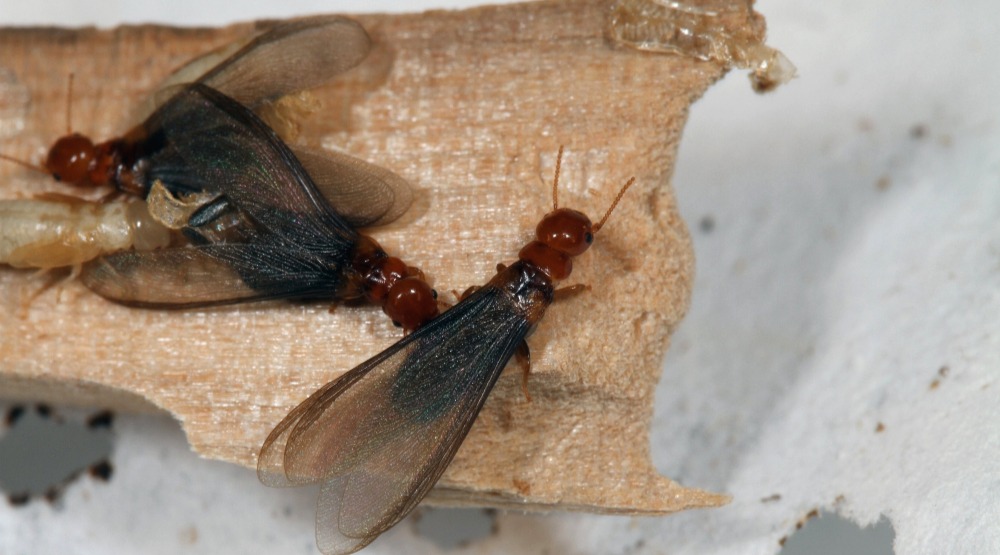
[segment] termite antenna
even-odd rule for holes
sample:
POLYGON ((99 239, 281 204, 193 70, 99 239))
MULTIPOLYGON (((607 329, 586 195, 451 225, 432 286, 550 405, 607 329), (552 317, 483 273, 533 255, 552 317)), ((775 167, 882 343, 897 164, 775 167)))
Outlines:
POLYGON ((16 158, 0 153, 0 159, 6 160, 22 166, 31 170, 43 173, 47 175, 51 175, 49 171, 44 167, 29 163, 29 162, 16 158))
POLYGON ((557 157, 555 172, 553 183, 553 210, 558 210, 558 184, 561 168, 561 161, 564 149, 564 145, 560 145, 557 157))
POLYGON ((612 212, 618 204, 627 190, 633 185, 637 178, 632 177, 625 183, 601 220, 592 227, 592 232, 595 233, 601 229, 606 222, 612 212))
POLYGON ((67 134, 72 134, 72 103, 73 87, 75 76, 75 72, 70 72, 68 77, 67 94, 66 122, 67 126, 67 134))

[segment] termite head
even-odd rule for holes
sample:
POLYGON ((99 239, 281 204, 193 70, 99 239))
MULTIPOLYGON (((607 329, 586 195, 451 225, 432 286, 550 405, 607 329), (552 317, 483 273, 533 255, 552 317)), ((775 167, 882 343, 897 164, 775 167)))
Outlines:
POLYGON ((569 276, 572 270, 572 258, 585 252, 593 242, 594 235, 605 223, 625 192, 635 182, 634 177, 626 183, 600 222, 593 224, 588 216, 576 210, 558 207, 558 199, 557 188, 563 150, 561 146, 557 159, 553 190, 553 210, 544 216, 536 228, 536 239, 524 247, 519 254, 519 259, 533 264, 554 280, 562 280, 569 276))
POLYGON ((111 179, 110 171, 115 163, 114 145, 110 142, 95 145, 89 138, 77 133, 72 133, 59 138, 50 149, 44 165, 40 166, 9 156, 0 154, 0 158, 13 162, 38 172, 48 174, 57 181, 81 187, 98 187, 110 183, 111 179))
POLYGON ((111 180, 110 172, 115 162, 115 150, 112 141, 95 145, 89 138, 71 131, 71 106, 73 74, 69 75, 67 109, 67 134, 56 141, 49 150, 45 163, 41 166, 8 156, 0 154, 0 158, 14 162, 33 170, 48 174, 56 180, 72 185, 85 187, 107 185, 111 180))
POLYGON ((78 133, 72 133, 58 139, 49 150, 45 165, 45 169, 58 181, 79 186, 91 184, 90 177, 93 170, 96 165, 98 155, 94 143, 88 138, 78 133))
POLYGON ((67 135, 60 138, 53 144, 48 153, 45 164, 45 168, 55 180, 77 186, 103 185, 108 181, 106 176, 101 176, 98 169, 101 156, 95 144, 87 137, 78 133, 72 132, 72 102, 74 75, 72 72, 68 77, 67 92, 67 135))
POLYGON ((593 242, 594 232, 594 227, 589 218, 581 212, 566 208, 559 208, 545 215, 536 228, 536 239, 552 248, 571 256, 577 256, 586 251, 593 242))

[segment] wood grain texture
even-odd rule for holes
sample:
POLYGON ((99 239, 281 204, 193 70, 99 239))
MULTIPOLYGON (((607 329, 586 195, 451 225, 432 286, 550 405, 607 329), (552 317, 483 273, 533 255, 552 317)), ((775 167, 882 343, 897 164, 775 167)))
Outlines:
MULTIPOLYGON (((648 433, 655 387, 669 339, 687 309, 693 277, 693 255, 688 232, 677 211, 669 181, 687 109, 726 68, 677 55, 654 55, 612 46, 605 37, 609 4, 602 0, 585 0, 488 7, 466 11, 359 17, 377 43, 366 63, 314 93, 322 108, 302 124, 300 143, 344 150, 394 170, 414 184, 418 200, 401 221, 373 233, 388 250, 423 268, 444 298, 491 277, 497 262, 511 262, 551 203, 550 187, 558 145, 567 145, 560 195, 562 203, 598 217, 629 175, 639 179, 591 250, 578 259, 572 281, 591 285, 592 291, 553 306, 530 341, 533 364, 530 404, 521 395, 517 369, 507 370, 447 473, 429 499, 444 503, 652 514, 725 503, 725 496, 683 487, 659 475, 650 462, 648 433)), ((76 282, 65 282, 24 305, 44 281, 30 272, 1 268, 0 273, 0 397, 42 398, 52 402, 166 410, 180 420, 194 449, 204 456, 253 466, 262 439, 290 408, 318 387, 401 337, 377 308, 277 302, 178 312, 129 309, 101 300, 76 282)), ((224 28, 187 30, 145 26, 111 30, 0 29, 0 152, 38 161, 65 127, 66 75, 76 72, 72 127, 101 140, 128 129, 131 113, 170 71, 194 56, 254 33, 254 24, 224 28)), ((15 198, 40 190, 71 191, 15 165, 0 163, 0 198, 15 198)))

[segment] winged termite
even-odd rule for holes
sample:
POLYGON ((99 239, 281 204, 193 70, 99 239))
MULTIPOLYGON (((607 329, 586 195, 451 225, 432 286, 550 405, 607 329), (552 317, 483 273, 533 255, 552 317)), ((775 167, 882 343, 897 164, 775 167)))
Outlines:
POLYGON ((84 282, 99 294, 125 304, 158 307, 188 307, 276 298, 366 299, 382 306, 396 324, 410 331, 437 314, 436 296, 420 271, 387 254, 373 239, 355 232, 353 227, 382 224, 396 219, 407 209, 412 195, 406 182, 391 172, 346 155, 302 149, 294 152, 251 110, 292 90, 313 86, 361 62, 371 45, 368 36, 357 23, 343 18, 321 18, 281 25, 258 37, 193 83, 173 88, 169 97, 141 124, 121 138, 98 145, 94 153, 78 154, 88 149, 62 146, 93 143, 75 134, 61 140, 51 150, 60 161, 48 165, 65 180, 88 184, 113 183, 117 189, 146 197, 157 182, 163 193, 148 198, 151 217, 183 232, 196 246, 155 252, 116 253, 94 264, 84 275, 84 282), (189 198, 197 198, 180 219, 176 208, 189 198), (214 90, 215 85, 236 97, 214 90))
MULTIPOLYGON (((145 154, 144 179, 167 184, 171 194, 219 195, 213 200, 201 201, 190 214, 181 218, 182 230, 193 244, 146 252, 126 251, 105 256, 84 267, 82 281, 99 295, 130 305, 165 308, 198 306, 277 298, 365 299, 382 306, 395 323, 410 331, 437 314, 436 295, 418 270, 387 254, 373 239, 359 233, 332 208, 314 184, 304 164, 253 111, 204 84, 194 84, 184 88, 148 119, 157 130, 154 149, 145 154)), ((357 204, 356 214, 367 208, 373 218, 381 217, 395 198, 367 185, 365 180, 378 180, 378 175, 348 168, 350 177, 342 188, 357 190, 356 197, 343 201, 357 204)), ((170 195, 151 203, 151 211, 162 216, 170 195)))
MULTIPOLYGON (((171 103, 180 83, 193 80, 219 89, 253 109, 258 109, 289 93, 318 85, 360 62, 370 50, 370 41, 365 31, 355 22, 341 17, 322 17, 281 24, 237 48, 227 49, 225 58, 206 56, 204 61, 190 63, 191 69, 177 72, 168 88, 157 95, 164 105, 171 103)), ((0 157, 51 174, 59 180, 82 186, 111 185, 120 190, 146 197, 152 182, 148 179, 149 155, 161 147, 158 125, 169 123, 157 118, 148 119, 123 137, 95 145, 89 138, 73 133, 59 139, 50 150, 46 164, 38 166, 2 155, 0 157)), ((295 154, 310 173, 320 192, 352 226, 378 225, 394 221, 409 207, 412 197, 408 184, 394 173, 345 154, 299 148, 295 154)), ((70 207, 81 204, 65 195, 68 205, 59 208, 51 197, 33 206, 31 200, 19 200, 1 209, 7 216, 5 229, 17 235, 16 241, 43 245, 54 235, 88 235, 87 220, 68 216, 70 207), (75 223, 86 226, 74 232, 70 227, 75 223), (32 214, 45 215, 44 220, 32 220, 32 214), (35 230, 39 237, 32 239, 28 230, 35 230), (42 221, 55 227, 47 230, 42 221), (61 210, 67 217, 55 217, 61 210)), ((78 243, 82 250, 76 253, 67 252, 50 257, 53 261, 62 258, 85 261, 105 252, 118 250, 118 242, 109 243, 107 250, 100 250, 101 240, 86 245, 76 242, 66 243, 64 249, 78 243)), ((161 220, 162 203, 151 203, 154 217, 161 220)), ((90 207, 93 213, 114 214, 118 209, 90 207)), ((163 185, 174 194, 185 194, 191 191, 175 191, 169 182, 163 185)), ((83 214, 75 208, 71 214, 83 214)), ((130 209, 129 214, 143 216, 130 209)))
MULTIPOLYGON (((335 16, 312 18, 278 25, 254 39, 196 78, 196 82, 213 88, 255 111, 288 94, 317 86, 360 63, 369 53, 371 42, 365 30, 353 20, 335 16)), ((0 157, 50 174, 58 180, 80 186, 111 186, 118 191, 145 196, 153 183, 149 178, 150 155, 164 146, 159 143, 161 120, 154 114, 121 137, 96 144, 90 139, 77 133, 70 133, 53 143, 43 166, 37 166, 4 155, 0 157)), ((394 221, 409 207, 412 197, 407 183, 394 173, 345 154, 292 147, 296 155, 310 173, 318 189, 350 224, 356 226, 378 225, 394 221), (372 196, 393 198, 391 202, 370 203, 372 196), (372 206, 381 207, 377 214, 372 206)), ((156 94, 161 107, 168 106, 184 88, 182 84, 167 87, 156 94)), ((187 80, 192 71, 181 71, 177 80, 187 80)), ((176 193, 171 182, 165 181, 165 186, 176 193)))
POLYGON ((498 266, 498 273, 485 285, 468 294, 453 308, 377 355, 318 390, 289 413, 266 438, 258 458, 258 477, 268 486, 290 486, 321 483, 317 515, 317 544, 327 554, 351 553, 363 548, 409 513, 437 482, 460 446, 504 367, 521 346, 527 354, 525 339, 560 293, 577 292, 580 286, 555 290, 554 283, 570 276, 573 258, 583 253, 635 178, 627 182, 597 225, 581 212, 559 207, 556 193, 559 171, 558 161, 554 186, 554 208, 536 227, 536 239, 523 248, 512 266, 498 266))

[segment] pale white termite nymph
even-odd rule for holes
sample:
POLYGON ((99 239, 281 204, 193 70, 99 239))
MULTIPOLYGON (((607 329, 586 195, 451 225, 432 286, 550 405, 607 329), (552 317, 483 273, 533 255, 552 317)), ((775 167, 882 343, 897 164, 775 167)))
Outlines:
POLYGON ((0 200, 0 262, 18 268, 32 268, 47 269, 71 266, 76 267, 101 255, 126 249, 148 250, 168 246, 171 240, 170 231, 152 218, 144 201, 99 203, 66 196, 49 195, 41 198, 8 200, 0 200))

